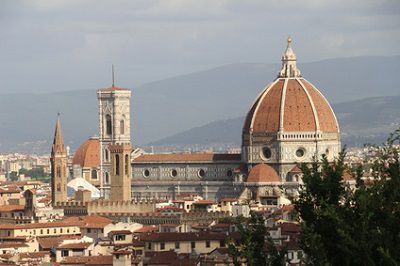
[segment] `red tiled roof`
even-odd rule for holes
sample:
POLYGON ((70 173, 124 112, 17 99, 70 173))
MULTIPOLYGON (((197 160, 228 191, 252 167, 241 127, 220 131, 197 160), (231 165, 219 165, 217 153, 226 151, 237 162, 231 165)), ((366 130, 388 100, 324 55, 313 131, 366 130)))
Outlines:
POLYGON ((107 225, 112 223, 113 221, 110 219, 105 217, 94 215, 86 215, 88 216, 70 217, 68 218, 63 220, 64 222, 69 223, 79 223, 81 228, 102 229, 107 225))
POLYGON ((270 165, 264 164, 263 163, 257 165, 251 169, 247 179, 247 182, 280 182, 281 180, 274 168, 273 169, 270 165))
POLYGON ((50 252, 42 251, 38 252, 34 252, 20 253, 18 254, 20 259, 27 259, 42 258, 46 256, 50 256, 50 252))
POLYGON ((30 229, 45 228, 64 227, 69 227, 82 225, 79 223, 68 223, 60 221, 61 222, 53 222, 39 223, 19 224, 0 224, 0 230, 5 230, 24 229, 30 229))
POLYGON ((112 265, 113 263, 113 256, 73 256, 69 257, 64 257, 64 258, 61 262, 61 264, 75 264, 82 265, 112 265))
POLYGON ((45 250, 49 250, 58 246, 63 240, 70 239, 78 239, 82 238, 81 236, 71 235, 63 235, 65 236, 49 237, 38 237, 37 239, 40 247, 45 250))
POLYGON ((132 234, 132 232, 128 230, 117 230, 113 231, 111 231, 110 230, 109 235, 128 235, 132 234))
POLYGON ((298 167, 300 166, 296 165, 288 172, 295 173, 302 173, 302 170, 298 167))
POLYGON ((138 157, 132 162, 184 162, 189 161, 204 162, 227 161, 241 161, 241 154, 221 154, 205 153, 200 154, 145 154, 138 157))
POLYGON ((214 201, 208 200, 199 200, 192 203, 195 205, 210 205, 214 204, 214 201))
POLYGON ((9 242, 5 243, 0 243, 0 249, 11 248, 17 248, 24 247, 28 247, 28 245, 24 243, 16 242, 9 242))
POLYGON ((83 242, 79 243, 71 243, 65 244, 58 246, 57 250, 58 249, 85 249, 91 245, 91 243, 83 242))
POLYGON ((200 232, 190 232, 188 233, 154 233, 141 235, 140 239, 141 241, 150 242, 156 242, 165 241, 163 242, 172 241, 183 241, 206 240, 223 240, 227 239, 227 235, 222 233, 200 232))
POLYGON ((24 211, 25 206, 23 205, 4 205, 0 206, 0 212, 11 212, 20 211, 24 211))
POLYGON ((152 225, 153 226, 144 226, 141 228, 133 232, 136 233, 143 233, 154 232, 158 230, 157 227, 152 225))
POLYGON ((223 198, 222 200, 221 198, 221 202, 235 202, 239 200, 236 198, 223 198))

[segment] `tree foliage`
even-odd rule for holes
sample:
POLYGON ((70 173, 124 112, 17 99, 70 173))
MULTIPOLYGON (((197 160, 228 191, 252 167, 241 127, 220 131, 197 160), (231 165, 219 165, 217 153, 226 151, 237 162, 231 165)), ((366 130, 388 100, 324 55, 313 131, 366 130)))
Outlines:
POLYGON ((286 265, 286 249, 278 249, 270 237, 266 227, 264 217, 260 214, 252 212, 250 217, 247 220, 239 216, 236 222, 238 229, 241 234, 240 244, 236 243, 231 243, 229 246, 229 253, 233 260, 235 266, 244 264, 251 266, 275 266, 286 265), (265 252, 267 248, 268 252, 265 252))
POLYGON ((362 168, 356 169, 353 174, 356 179, 356 185, 353 189, 342 180, 342 176, 346 168, 344 161, 345 153, 343 151, 335 162, 329 163, 326 157, 322 157, 322 162, 316 162, 309 166, 302 166, 304 184, 301 188, 299 197, 295 202, 296 209, 299 214, 302 229, 301 240, 301 246, 306 254, 306 263, 311 265, 400 265, 400 176, 399 153, 394 144, 398 143, 400 139, 400 130, 396 130, 389 139, 386 145, 379 149, 379 158, 373 163, 373 180, 362 180, 362 168))

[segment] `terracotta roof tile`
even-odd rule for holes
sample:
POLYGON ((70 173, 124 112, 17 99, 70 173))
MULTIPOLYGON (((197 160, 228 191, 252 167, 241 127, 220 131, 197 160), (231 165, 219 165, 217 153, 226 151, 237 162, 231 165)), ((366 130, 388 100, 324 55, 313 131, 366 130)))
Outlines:
POLYGON ((85 249, 91 245, 93 243, 84 242, 80 242, 82 243, 73 243, 63 244, 57 247, 59 248, 56 249, 85 249))
POLYGON ((23 205, 4 205, 0 206, 0 212, 11 212, 20 211, 24 211, 25 206, 23 205))
POLYGON ((247 179, 247 182, 281 182, 281 180, 276 171, 270 166, 266 164, 259 164, 257 165, 251 169, 247 179))
POLYGON ((188 233, 154 233, 141 235, 140 238, 141 241, 150 242, 155 242, 166 241, 164 242, 173 241, 182 241, 205 240, 223 240, 227 239, 227 235, 223 233, 200 232, 190 232, 188 233))
POLYGON ((82 167, 95 167, 95 168, 99 167, 100 163, 100 144, 99 139, 89 139, 79 146, 79 147, 75 153, 73 159, 73 165, 79 165, 82 167))
POLYGON ((72 256, 70 257, 65 257, 61 262, 61 264, 75 264, 82 265, 112 265, 113 263, 113 256, 72 256))

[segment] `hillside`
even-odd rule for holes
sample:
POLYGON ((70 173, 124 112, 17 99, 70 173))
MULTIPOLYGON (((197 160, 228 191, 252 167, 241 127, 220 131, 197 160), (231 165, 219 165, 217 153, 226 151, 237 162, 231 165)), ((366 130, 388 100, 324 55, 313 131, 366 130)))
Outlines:
MULTIPOLYGON (((133 89, 132 100, 132 138, 135 145, 143 145, 213 121, 224 120, 244 116, 253 100, 264 87, 275 78, 279 70, 279 64, 240 63, 228 65, 204 71, 149 83, 133 89)), ((98 132, 96 87, 89 90, 42 94, 12 94, 0 95, 0 152, 18 151, 23 152, 49 152, 57 112, 61 113, 62 124, 66 143, 74 150, 86 139, 98 132)), ((303 76, 319 87, 330 102, 340 102, 369 97, 396 95, 400 91, 396 78, 400 68, 400 56, 394 57, 365 57, 333 59, 299 65, 303 76)), ((60 89, 64 85, 60 82, 60 89)))
MULTIPOLYGON (((336 104, 333 107, 340 123, 342 140, 343 144, 350 146, 362 145, 366 143, 375 143, 379 144, 385 141, 389 133, 400 126, 400 105, 399 107, 400 96, 394 96, 392 97, 377 97, 369 98, 336 104)), ((241 145, 241 135, 244 117, 240 117, 233 119, 216 121, 203 126, 194 128, 149 144, 146 146, 176 146, 182 149, 192 148, 198 146, 204 147, 217 146, 241 145)))

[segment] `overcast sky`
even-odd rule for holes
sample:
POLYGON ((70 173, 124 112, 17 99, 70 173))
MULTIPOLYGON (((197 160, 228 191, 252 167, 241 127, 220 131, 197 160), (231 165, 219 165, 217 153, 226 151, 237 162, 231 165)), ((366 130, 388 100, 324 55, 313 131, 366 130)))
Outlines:
POLYGON ((91 89, 108 86, 111 82, 111 64, 115 64, 117 85, 132 88, 146 82, 232 63, 247 62, 278 63, 288 35, 292 35, 294 48, 300 62, 310 62, 329 58, 371 55, 400 55, 400 0, 335 0, 331 1, 313 0, 304 1, 296 0, 252 0, 240 1, 218 0, 36 0, 0 0, 0 94, 36 91, 40 92, 91 89))

